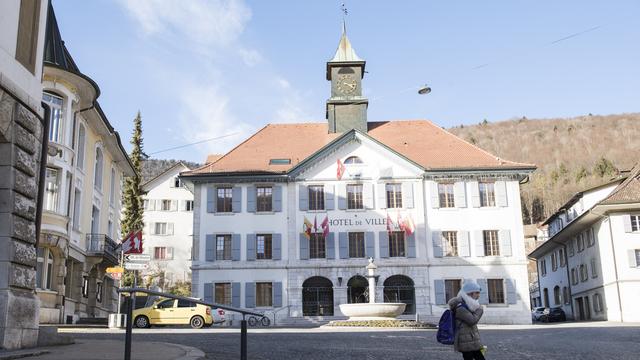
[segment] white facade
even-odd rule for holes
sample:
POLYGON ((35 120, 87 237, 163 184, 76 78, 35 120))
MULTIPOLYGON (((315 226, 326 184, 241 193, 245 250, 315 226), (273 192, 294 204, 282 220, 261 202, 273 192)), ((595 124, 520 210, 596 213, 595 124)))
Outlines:
POLYGON ((162 288, 169 287, 179 281, 191 281, 191 257, 193 226, 193 194, 182 186, 178 177, 179 173, 190 169, 180 162, 143 185, 144 195, 144 253, 151 255, 150 269, 144 272, 142 276, 153 277, 152 282, 162 288))
POLYGON ((547 221, 552 229, 550 240, 532 253, 532 257, 537 259, 539 273, 540 295, 544 306, 562 306, 568 317, 578 320, 601 320, 635 322, 640 321, 640 315, 635 300, 640 294, 640 223, 635 223, 639 202, 614 203, 607 199, 628 184, 621 180, 581 193, 565 206, 568 210, 557 213, 547 221), (554 289, 557 285, 562 289, 560 298, 554 297, 554 289), (545 301, 545 291, 549 294, 549 300, 545 301), (556 270, 553 265, 556 260, 559 265, 556 270), (567 218, 566 213, 573 214, 567 218), (546 272, 542 270, 546 265, 546 272))
POLYGON ((193 295, 217 301, 226 300, 215 291, 231 291, 225 297, 234 306, 260 308, 257 298, 268 305, 260 309, 276 312, 278 317, 341 316, 338 304, 361 300, 352 298, 356 288, 349 286, 349 279, 365 273, 366 257, 374 257, 380 276, 376 289, 376 299, 408 302, 406 316, 435 320, 446 308, 447 297, 454 296, 446 289, 465 279, 477 280, 483 289, 481 301, 488 305, 482 321, 486 323, 530 323, 526 256, 520 208, 519 183, 525 176, 522 171, 508 170, 426 171, 362 134, 352 131, 341 138, 353 137, 348 142, 329 146, 302 167, 286 175, 234 178, 210 178, 182 177, 195 194, 194 228, 193 295), (329 233, 324 242, 325 255, 313 259, 313 243, 302 232, 305 218, 319 227, 324 219, 328 219, 329 233), (392 245, 386 222, 389 217, 394 224, 393 232, 398 231, 398 219, 411 219, 415 226, 415 233, 404 232, 399 246, 392 245), (252 212, 256 200, 255 189, 261 185, 272 189, 272 209, 266 212, 252 212), (345 210, 347 185, 362 185, 363 210, 345 210), (256 260, 256 234, 272 235, 272 260, 256 260), (308 186, 321 185, 324 189, 324 210, 310 211, 308 186), (402 208, 387 208, 385 184, 400 184, 402 208), (228 212, 217 212, 217 188, 231 187, 232 205, 228 212), (438 183, 453 184, 455 202, 448 208, 440 205, 438 183), (363 233, 362 251, 357 258, 349 257, 349 233, 363 233), (445 231, 454 233, 457 239, 457 255, 447 256, 441 235, 445 231), (346 175, 340 180, 336 179, 336 159, 345 160, 355 155, 363 164, 346 165, 346 175), (492 185, 490 206, 481 206, 478 180, 492 185), (491 231, 495 248, 495 256, 485 256, 484 231, 491 231), (219 248, 218 235, 229 235, 228 260, 218 260, 225 250, 219 248), (329 285, 320 287, 304 282, 315 277, 322 277, 329 285), (264 301, 265 294, 257 292, 270 290, 271 301, 264 301), (318 291, 316 298, 309 292, 318 291))

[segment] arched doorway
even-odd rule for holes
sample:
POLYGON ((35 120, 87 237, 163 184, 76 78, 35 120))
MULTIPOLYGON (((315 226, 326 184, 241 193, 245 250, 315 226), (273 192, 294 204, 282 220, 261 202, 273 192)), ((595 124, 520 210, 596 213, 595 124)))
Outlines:
POLYGON ((333 283, 328 279, 323 277, 318 276, 312 277, 304 281, 302 290, 303 312, 303 316, 333 316, 334 312, 333 299, 333 283))
POLYGON ((403 314, 415 314, 415 290, 413 281, 409 277, 401 275, 395 275, 388 278, 384 281, 384 288, 383 292, 384 296, 384 302, 399 303, 405 303, 407 305, 403 314))
POLYGON ((368 297, 368 283, 367 279, 360 275, 356 275, 351 277, 347 283, 347 287, 348 297, 347 299, 348 303, 366 303, 368 300, 367 295, 368 297))

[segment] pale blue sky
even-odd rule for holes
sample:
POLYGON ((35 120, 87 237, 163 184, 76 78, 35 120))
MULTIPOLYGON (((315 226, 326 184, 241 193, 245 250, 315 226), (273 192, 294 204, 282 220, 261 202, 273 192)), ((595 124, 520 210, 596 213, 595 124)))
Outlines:
MULTIPOLYGON (((324 103, 330 92, 325 76, 325 62, 334 55, 341 29, 340 1, 100 0, 87 1, 53 0, 62 36, 80 69, 98 83, 102 91, 99 101, 128 148, 133 117, 138 109, 142 112, 146 153, 204 139, 231 134, 223 139, 151 156, 203 162, 207 153, 227 151, 266 123, 324 121, 324 103)), ((636 26, 640 8, 639 1, 556 1, 361 1, 346 1, 348 35, 358 55, 368 61, 363 90, 370 100, 369 120, 429 119, 444 127, 521 117, 566 117, 590 113, 604 114, 640 111, 640 27, 636 26), (421 83, 429 83, 434 91, 425 97, 416 94, 421 83), (553 41, 597 27, 598 28, 552 45, 553 41)))

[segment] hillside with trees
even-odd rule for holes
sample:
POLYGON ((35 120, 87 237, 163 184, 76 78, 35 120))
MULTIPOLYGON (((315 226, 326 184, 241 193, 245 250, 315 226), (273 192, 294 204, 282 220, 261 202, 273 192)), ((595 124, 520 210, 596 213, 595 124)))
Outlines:
POLYGON ((533 223, 544 220, 575 193, 595 185, 604 183, 640 161, 640 113, 602 116, 591 115, 562 119, 531 119, 523 118, 491 123, 484 120, 479 125, 467 126, 462 125, 448 130, 454 134, 504 159, 534 164, 539 168, 522 187, 523 218, 525 223, 533 223))

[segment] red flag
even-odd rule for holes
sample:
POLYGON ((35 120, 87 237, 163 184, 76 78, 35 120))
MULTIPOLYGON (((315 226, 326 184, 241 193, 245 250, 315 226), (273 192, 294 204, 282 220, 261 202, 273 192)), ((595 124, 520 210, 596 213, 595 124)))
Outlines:
POLYGON ((401 217, 401 215, 399 211, 397 214, 397 223, 400 230, 401 231, 405 231, 405 225, 401 217))
POLYGON ((317 227, 317 216, 316 214, 314 218, 314 222, 313 226, 314 232, 317 232, 318 228, 317 227))
POLYGON ((407 235, 411 235, 414 233, 415 229, 415 225, 413 221, 411 216, 410 215, 404 219, 404 230, 407 235))
POLYGON ((328 215, 327 215, 321 224, 321 226, 323 230, 323 236, 326 238, 329 232, 329 224, 328 215))
POLYGON ((387 231, 390 233, 392 231, 393 223, 390 216, 389 217, 389 213, 387 213, 387 218, 386 223, 387 231))
POLYGON ((126 239, 122 243, 122 249, 124 254, 139 254, 143 253, 142 231, 134 231, 127 235, 126 239))
POLYGON ((341 180, 342 176, 344 175, 346 168, 342 162, 341 163, 340 159, 337 159, 337 179, 340 180, 341 180))
POLYGON ((311 234, 312 230, 312 225, 305 215, 303 225, 303 232, 308 239, 310 239, 311 234))

